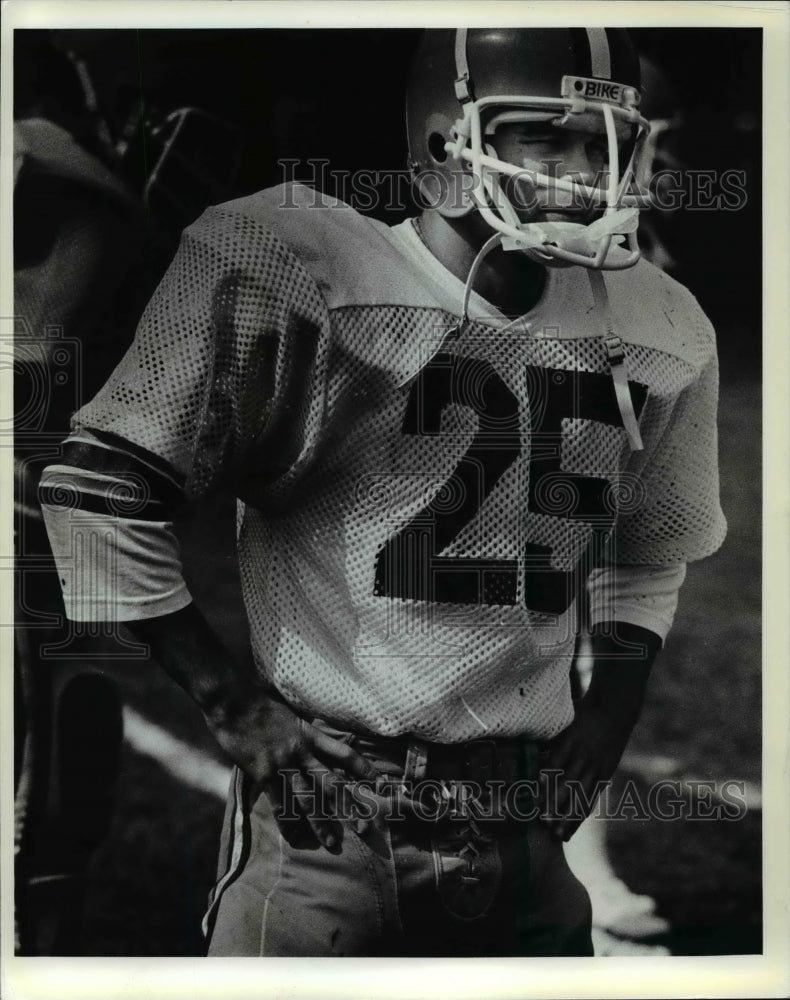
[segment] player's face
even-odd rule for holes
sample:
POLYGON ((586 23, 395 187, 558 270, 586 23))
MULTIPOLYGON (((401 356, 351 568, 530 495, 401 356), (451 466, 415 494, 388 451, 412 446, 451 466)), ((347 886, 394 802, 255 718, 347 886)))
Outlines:
MULTIPOLYGON (((514 123, 502 125, 497 129, 493 142, 498 158, 529 172, 539 172, 554 177, 567 177, 587 185, 600 184, 608 163, 608 146, 605 132, 576 131, 558 127, 547 123, 514 123)), ((571 220, 584 222, 591 212, 584 200, 570 193, 534 186, 526 179, 508 183, 507 192, 522 222, 571 220)))

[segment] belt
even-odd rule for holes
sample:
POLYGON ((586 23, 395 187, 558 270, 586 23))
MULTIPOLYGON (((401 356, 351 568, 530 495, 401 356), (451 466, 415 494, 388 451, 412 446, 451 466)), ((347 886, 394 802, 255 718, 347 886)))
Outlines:
POLYGON ((510 783, 517 781, 533 780, 537 777, 539 748, 534 742, 523 739, 482 739, 454 744, 433 743, 410 737, 383 738, 379 737, 353 736, 348 743, 365 757, 390 764, 393 773, 412 781, 432 780, 439 781, 475 781, 482 784, 494 781, 510 783))
POLYGON ((457 743, 434 743, 409 735, 390 737, 350 732, 326 720, 313 717, 306 720, 332 737, 345 742, 372 763, 382 775, 385 786, 401 789, 407 797, 419 798, 430 815, 430 801, 443 799, 454 804, 449 815, 456 815, 459 801, 462 814, 470 807, 472 812, 489 819, 501 820, 507 817, 523 818, 534 802, 534 792, 543 753, 539 744, 524 737, 480 739, 457 743))
POLYGON ((404 796, 415 803, 414 818, 453 822, 458 820, 485 823, 534 817, 540 751, 535 743, 524 739, 485 739, 456 744, 439 744, 406 737, 389 739, 354 736, 349 743, 385 774, 384 778, 403 788, 404 796))

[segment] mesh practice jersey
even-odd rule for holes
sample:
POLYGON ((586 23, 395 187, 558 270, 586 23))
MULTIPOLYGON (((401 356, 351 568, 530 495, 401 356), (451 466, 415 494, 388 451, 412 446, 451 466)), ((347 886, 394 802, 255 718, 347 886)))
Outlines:
POLYGON ((573 718, 568 676, 574 647, 574 600, 592 568, 606 563, 670 565, 704 557, 718 547, 726 530, 718 499, 716 431, 717 373, 713 331, 688 291, 647 263, 605 277, 611 320, 624 345, 630 389, 645 449, 631 452, 616 399, 605 345, 606 325, 583 268, 550 269, 543 297, 528 314, 512 322, 473 294, 468 325, 454 337, 463 287, 422 245, 410 220, 391 229, 305 187, 287 185, 208 210, 184 235, 180 250, 142 320, 135 342, 106 387, 75 417, 75 436, 89 432, 108 476, 145 484, 124 514, 161 523, 172 500, 230 484, 240 499, 237 549, 257 668, 296 708, 384 735, 411 732, 440 743, 519 733, 549 739, 573 718))

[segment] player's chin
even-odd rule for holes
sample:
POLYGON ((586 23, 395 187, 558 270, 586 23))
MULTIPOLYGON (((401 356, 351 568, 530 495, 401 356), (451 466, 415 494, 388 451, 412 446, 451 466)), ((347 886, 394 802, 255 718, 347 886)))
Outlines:
POLYGON ((597 213, 593 210, 585 210, 578 208, 559 208, 555 206, 548 207, 540 206, 536 208, 527 209, 514 206, 520 225, 527 225, 533 223, 567 222, 587 225, 595 218, 597 213))

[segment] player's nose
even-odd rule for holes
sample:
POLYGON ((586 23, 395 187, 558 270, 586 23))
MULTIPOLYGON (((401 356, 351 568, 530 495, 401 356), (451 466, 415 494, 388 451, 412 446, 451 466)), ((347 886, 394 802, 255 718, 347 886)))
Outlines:
POLYGON ((591 142, 590 137, 584 133, 580 133, 567 141, 563 154, 563 170, 565 174, 573 175, 574 179, 586 184, 592 184, 595 180, 597 175, 604 165, 604 157, 598 142, 591 142))

